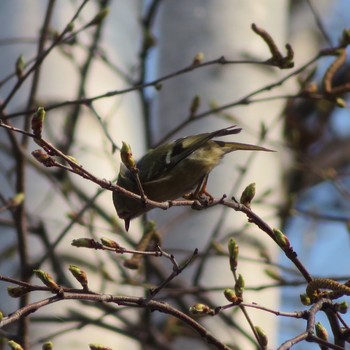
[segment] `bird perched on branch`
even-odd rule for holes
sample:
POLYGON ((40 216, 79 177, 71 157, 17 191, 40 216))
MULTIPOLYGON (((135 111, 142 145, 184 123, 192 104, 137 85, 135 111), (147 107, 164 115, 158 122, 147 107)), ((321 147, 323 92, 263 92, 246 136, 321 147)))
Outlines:
MULTIPOLYGON (((221 159, 228 153, 238 150, 263 151, 272 151, 263 147, 242 143, 222 141, 213 138, 240 133, 242 129, 235 126, 231 126, 212 132, 184 137, 172 142, 163 144, 150 150, 136 164, 128 152, 129 161, 124 159, 121 165, 117 184, 127 190, 136 194, 140 194, 151 200, 159 202, 176 199, 183 196, 187 198, 198 199, 204 194, 212 198, 206 191, 206 186, 209 173, 219 164, 221 159)), ((154 208, 146 205, 144 200, 132 198, 118 191, 113 191, 113 200, 118 216, 125 221, 125 229, 129 228, 130 220, 154 208)))

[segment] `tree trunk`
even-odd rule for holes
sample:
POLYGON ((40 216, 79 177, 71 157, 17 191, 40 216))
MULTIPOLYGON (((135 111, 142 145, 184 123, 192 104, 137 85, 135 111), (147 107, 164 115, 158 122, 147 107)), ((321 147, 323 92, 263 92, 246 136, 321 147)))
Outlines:
MULTIPOLYGON (((197 53, 204 53, 205 61, 216 59, 223 55, 227 60, 243 60, 249 58, 263 61, 271 57, 266 45, 251 29, 252 22, 268 31, 282 51, 286 42, 288 1, 273 0, 255 1, 192 0, 179 2, 165 1, 162 9, 159 28, 159 48, 157 76, 162 76, 189 66, 197 53)), ((197 114, 210 110, 209 104, 213 101, 219 106, 234 102, 252 92, 278 79, 280 70, 249 64, 220 65, 215 64, 185 74, 165 82, 157 96, 155 124, 155 138, 158 140, 189 117, 191 102, 196 95, 200 96, 201 106, 197 114)), ((189 208, 172 209, 166 213, 159 211, 154 213, 165 236, 164 247, 192 250, 199 247, 200 253, 205 253, 213 240, 218 241, 224 237, 235 236, 242 256, 260 260, 258 245, 263 245, 272 259, 277 259, 277 250, 274 243, 254 226, 245 227, 247 220, 243 214, 218 208, 193 213, 189 208)), ((225 194, 239 198, 244 188, 252 182, 256 182, 257 196, 272 188, 272 194, 268 196, 268 203, 275 203, 283 191, 280 184, 281 172, 278 154, 238 152, 228 156, 209 178, 209 192, 217 198, 225 194), (242 177, 236 167, 248 165, 249 171, 242 177)), ((215 130, 234 123, 244 128, 239 136, 231 136, 230 140, 257 144, 262 123, 266 124, 268 131, 267 141, 262 145, 273 148, 269 140, 280 140, 280 125, 276 122, 281 109, 281 101, 237 106, 223 111, 233 117, 231 121, 212 115, 188 124, 175 135, 180 136, 215 130)), ((197 284, 204 287, 217 286, 233 287, 234 283, 227 259, 208 259, 200 276, 196 264, 186 276, 188 285, 192 285, 192 279, 197 278, 197 284)), ((243 275, 247 286, 252 287, 271 282, 263 271, 266 266, 247 262, 241 259, 237 271, 243 275)), ((209 323, 217 336, 231 343, 238 343, 240 348, 247 348, 249 340, 237 337, 230 329, 223 327, 218 318, 213 318, 209 323)), ((270 290, 256 294, 246 292, 245 300, 273 308, 278 307, 278 292, 270 290)), ((249 310, 254 325, 261 325, 272 338, 276 336, 277 320, 263 313, 249 310)), ((279 226, 275 210, 266 205, 258 206, 253 203, 253 210, 268 221, 271 226, 279 226)), ((225 304, 223 293, 210 294, 214 306, 225 304)), ((234 320, 245 329, 249 328, 245 319, 235 314, 234 320)), ((201 302, 199 297, 192 302, 201 302)))

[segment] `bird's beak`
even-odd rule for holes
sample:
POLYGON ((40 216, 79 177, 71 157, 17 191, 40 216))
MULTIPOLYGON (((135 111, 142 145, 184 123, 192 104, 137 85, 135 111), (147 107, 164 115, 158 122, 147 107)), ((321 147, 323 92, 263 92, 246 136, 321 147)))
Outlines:
POLYGON ((125 226, 125 230, 128 232, 130 224, 130 218, 125 218, 127 219, 124 219, 125 226))

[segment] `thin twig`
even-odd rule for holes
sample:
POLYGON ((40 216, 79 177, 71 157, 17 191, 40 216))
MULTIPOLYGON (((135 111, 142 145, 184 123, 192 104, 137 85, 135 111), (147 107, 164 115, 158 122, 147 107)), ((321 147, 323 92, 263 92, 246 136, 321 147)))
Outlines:
MULTIPOLYGON (((167 285, 177 276, 194 260, 198 253, 198 249, 197 248, 186 262, 181 266, 179 266, 175 259, 174 255, 170 255, 169 257, 173 264, 173 270, 170 276, 157 287, 149 291, 150 293, 148 297, 147 297, 145 301, 146 305, 150 301, 167 285)), ((164 251, 159 247, 158 246, 159 251, 164 255, 164 251)))
POLYGON ((330 47, 332 46, 332 42, 330 37, 325 29, 325 28, 320 17, 315 8, 313 5, 311 0, 306 0, 309 7, 313 15, 316 22, 317 26, 330 47))

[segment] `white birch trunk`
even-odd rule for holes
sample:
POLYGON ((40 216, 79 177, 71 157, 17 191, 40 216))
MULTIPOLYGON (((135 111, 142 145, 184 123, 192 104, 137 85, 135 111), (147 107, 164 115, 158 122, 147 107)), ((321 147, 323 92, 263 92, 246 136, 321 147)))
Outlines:
MULTIPOLYGON (((29 45, 10 45, 1 51, 1 62, 2 72, 13 72, 15 62, 20 53, 27 61, 36 55, 36 40, 45 15, 47 2, 37 1, 26 2, 20 1, 7 1, 0 4, 2 38, 16 38, 29 37, 35 40, 29 45)), ((131 1, 112 1, 109 16, 104 30, 105 34, 102 45, 112 63, 126 71, 138 63, 138 55, 140 39, 140 29, 137 20, 142 14, 139 0, 131 1)), ((97 176, 111 180, 116 178, 119 170, 119 156, 116 152, 111 159, 111 146, 94 116, 86 108, 86 113, 79 123, 78 138, 73 156, 86 168, 97 176)), ((141 154, 145 151, 140 105, 137 92, 100 100, 93 105, 107 124, 109 132, 119 146, 123 138, 134 145, 135 152, 141 154)), ((95 326, 83 327, 79 330, 74 328, 79 322, 67 323, 62 321, 61 325, 48 323, 44 324, 31 323, 30 341, 35 348, 41 347, 42 342, 35 341, 62 329, 71 330, 54 339, 54 347, 65 349, 86 349, 89 343, 98 343, 115 348, 129 347, 135 349, 138 342, 95 326)), ((43 218, 52 242, 70 220, 67 216, 70 211, 82 209, 80 205, 68 204, 43 177, 33 170, 28 172, 28 192, 25 197, 29 213, 43 218)), ((76 95, 79 73, 56 49, 43 64, 38 97, 44 101, 62 101, 74 99, 76 95)), ((126 83, 102 63, 94 63, 85 94, 90 97, 127 87, 126 83)), ((82 256, 96 266, 103 261, 111 267, 110 271, 112 275, 117 273, 115 265, 111 264, 107 254, 99 251, 99 257, 93 252, 86 249, 71 247, 71 241, 76 238, 86 237, 86 231, 77 225, 59 245, 58 249, 61 253, 82 256)), ((59 302, 49 307, 43 308, 36 312, 38 316, 62 316, 73 310, 97 318, 104 313, 88 307, 83 308, 77 302, 59 302)), ((77 6, 68 1, 57 1, 52 25, 60 32, 72 17, 77 6)), ((6 314, 15 311, 18 301, 8 297, 5 284, 1 282, 1 297, 0 310, 6 314)), ((7 113, 22 110, 27 104, 28 88, 24 87, 8 108, 7 113)), ((61 123, 66 111, 53 111, 47 113, 44 130, 46 136, 47 122, 53 130, 61 123)), ((88 193, 92 195, 99 189, 96 185, 77 177, 74 181, 88 193)), ((8 259, 8 263, 2 266, 1 274, 15 277, 18 267, 13 260, 8 259)), ((114 213, 111 193, 107 191, 98 200, 109 212, 114 213)), ((30 253, 33 262, 42 254, 42 245, 32 238, 30 253)), ((82 14, 83 18, 92 19, 97 13, 96 2, 90 2, 82 14)), ((94 275, 88 272, 91 289, 100 288, 102 277, 94 275)), ((0 154, 3 170, 13 168, 13 159, 0 154)), ((8 235, 3 234, 2 243, 3 247, 13 239, 15 233, 9 229, 8 235)), ((1 187, 2 194, 9 197, 14 195, 4 180, 1 187)), ((82 49, 75 58, 81 63, 85 58, 86 52, 82 49)), ((115 233, 105 232, 97 235, 116 239, 115 233)), ((118 293, 134 294, 129 287, 123 291, 118 288, 118 293)), ((32 300, 43 297, 43 293, 32 293, 32 300)), ((4 130, 0 130, 2 141, 7 140, 4 130)), ((95 223, 102 229, 106 224, 97 220, 95 223)), ((50 266, 46 264, 40 268, 50 272, 50 266)), ((3 98, 8 90, 6 85, 1 92, 3 98)), ((118 327, 115 317, 108 321, 118 327)), ((62 261, 63 269, 67 272, 68 264, 62 261)), ((40 284, 39 279, 33 278, 33 283, 40 284)), ((110 293, 117 293, 114 285, 110 293)), ((77 21, 75 28, 79 27, 82 22, 77 21)), ((34 149, 39 147, 33 143, 34 149)))
MULTIPOLYGON (((244 59, 248 56, 258 60, 265 60, 271 56, 265 44, 250 28, 252 23, 267 30, 283 51, 286 43, 288 1, 274 0, 254 1, 194 0, 190 1, 166 1, 162 9, 159 28, 159 38, 158 77, 190 65, 197 52, 203 52, 207 61, 223 56, 227 59, 244 59)), ((192 99, 196 94, 201 97, 202 104, 199 113, 208 110, 210 101, 215 100, 218 105, 230 103, 278 79, 281 73, 278 69, 271 69, 256 65, 229 65, 223 66, 219 65, 202 68, 165 82, 157 97, 156 126, 157 140, 188 117, 192 99)), ((192 212, 188 207, 180 210, 172 209, 166 213, 159 211, 154 213, 165 233, 164 248, 194 249, 198 248, 202 253, 210 242, 213 232, 218 225, 223 224, 217 239, 229 234, 241 230, 246 222, 246 217, 241 213, 231 211, 227 213, 222 223, 222 208, 215 208, 201 212, 192 212)), ((220 197, 223 193, 229 194, 234 187, 234 196, 238 199, 245 186, 256 181, 258 195, 271 188, 273 192, 268 198, 268 203, 277 203, 282 191, 280 183, 281 172, 279 158, 279 154, 263 153, 255 153, 248 173, 241 182, 235 168, 236 164, 244 165, 251 154, 239 152, 227 156, 222 164, 217 168, 209 178, 209 192, 216 197, 220 197)), ((268 140, 280 140, 280 123, 275 123, 281 110, 281 102, 270 102, 237 107, 224 111, 237 117, 237 122, 228 122, 214 116, 196 121, 176 135, 181 136, 213 130, 236 123, 243 128, 242 133, 229 139, 250 143, 256 143, 262 121, 269 128, 268 140)), ((217 286, 233 287, 234 283, 227 259, 210 259, 199 285, 204 287, 217 286)), ((278 251, 272 241, 254 225, 250 225, 249 230, 237 239, 241 256, 259 259, 256 250, 244 243, 250 239, 261 241, 267 248, 270 255, 276 259, 278 251)), ((251 287, 271 282, 262 271, 266 266, 240 260, 237 271, 244 276, 247 286, 251 287)), ((240 348, 253 348, 246 339, 238 338, 236 333, 222 325, 218 317, 214 318, 208 322, 213 330, 214 334, 230 343, 238 343, 240 348)), ((269 346, 273 348, 273 339, 277 332, 277 318, 266 313, 248 310, 254 323, 265 329, 271 340, 269 346)), ((246 292, 244 301, 253 302, 274 309, 278 308, 278 292, 270 289, 265 292, 246 292)), ((272 226, 278 226, 275 210, 266 205, 257 206, 253 204, 253 210, 272 226)), ((225 304, 226 300, 221 292, 210 296, 215 306, 225 304)), ((248 329, 246 320, 236 313, 234 319, 242 328, 248 329)), ((187 270, 188 285, 190 286, 196 266, 191 271, 187 270)), ((274 148, 267 142, 265 146, 274 148)), ((195 302, 202 302, 198 297, 195 302)), ((181 342, 179 348, 185 345, 181 342)))

